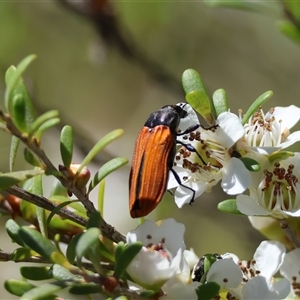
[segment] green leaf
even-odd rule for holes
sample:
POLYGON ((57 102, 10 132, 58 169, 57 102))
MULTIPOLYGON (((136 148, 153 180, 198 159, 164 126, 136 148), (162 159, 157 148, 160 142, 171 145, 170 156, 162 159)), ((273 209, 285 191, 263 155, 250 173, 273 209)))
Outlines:
POLYGON ((219 89, 215 91, 212 96, 212 100, 215 112, 216 112, 216 116, 219 116, 222 112, 226 112, 229 110, 228 105, 227 95, 225 90, 223 89, 219 89))
POLYGON ((69 201, 67 200, 69 200, 68 196, 68 192, 67 188, 62 185, 61 182, 56 179, 55 180, 53 187, 51 191, 50 200, 53 196, 53 200, 55 196, 61 196, 68 199, 59 202, 69 201))
POLYGON ((115 261, 118 261, 122 253, 124 252, 125 248, 125 243, 123 242, 119 242, 116 247, 115 250, 115 261))
POLYGON ((12 172, 14 167, 16 157, 18 149, 20 144, 20 140, 16 136, 12 136, 10 152, 9 163, 9 171, 12 172))
POLYGON ((102 219, 102 217, 101 217, 99 212, 98 211, 94 211, 90 216, 86 226, 87 230, 89 228, 94 228, 92 227, 99 228, 100 224, 100 222, 102 219))
POLYGON ((35 176, 37 176, 44 173, 44 171, 40 170, 28 170, 24 171, 15 171, 17 172, 4 173, 0 174, 0 190, 4 190, 7 189, 12 186, 22 182, 26 180, 35 176))
POLYGON ((77 175, 80 174, 80 173, 85 166, 87 166, 94 157, 109 144, 113 142, 116 139, 123 135, 124 131, 121 129, 117 129, 113 131, 104 136, 101 140, 97 142, 84 159, 77 171, 76 173, 77 175))
POLYGON ((59 282, 56 281, 51 283, 45 284, 42 285, 34 288, 27 292, 23 294, 20 300, 40 300, 45 298, 43 297, 53 296, 53 293, 57 292, 61 290, 70 285, 68 282, 61 281, 59 282))
POLYGON ((118 280, 122 275, 125 270, 126 271, 127 268, 130 263, 142 248, 143 246, 144 245, 140 242, 137 242, 132 244, 126 245, 126 246, 123 252, 121 253, 116 261, 114 275, 118 280))
POLYGON ((98 171, 95 175, 89 186, 88 193, 95 188, 98 184, 100 182, 107 176, 114 171, 118 169, 124 165, 128 163, 128 159, 124 157, 118 157, 113 159, 112 159, 104 164, 98 171))
POLYGON ((26 124, 26 104, 24 96, 21 94, 15 94, 12 101, 12 116, 13 116, 12 120, 14 124, 20 132, 25 133, 29 132, 28 131, 28 125, 30 124, 26 124))
POLYGON ((240 157, 239 159, 242 161, 247 169, 252 172, 258 172, 260 170, 260 166, 258 162, 255 160, 251 158, 247 157, 240 157))
MULTIPOLYGON (((36 214, 39 227, 42 234, 43 235, 47 238, 48 236, 47 225, 45 209, 41 207, 37 206, 36 207, 36 214)), ((35 177, 34 176, 32 183, 32 193, 39 196, 43 196, 43 192, 42 177, 43 176, 39 175, 35 177)), ((37 167, 36 170, 39 170, 37 167)))
POLYGON ((300 43, 300 32, 296 26, 292 23, 289 21, 281 20, 283 21, 278 21, 277 24, 276 24, 280 32, 282 33, 295 42, 300 43))
POLYGON ((211 7, 223 7, 230 8, 239 9, 256 12, 261 12, 267 9, 268 7, 262 3, 264 1, 255 1, 235 0, 232 1, 228 0, 204 0, 205 4, 211 7))
POLYGON ((102 289, 100 285, 92 284, 93 283, 90 283, 86 284, 76 284, 71 287, 70 286, 69 293, 77 295, 85 295, 97 293, 101 293, 102 291, 102 289))
POLYGON ((244 215, 238 209, 236 203, 236 199, 228 199, 220 202, 217 207, 220 211, 231 214, 238 215, 244 215))
POLYGON ((99 244, 100 233, 100 229, 98 228, 93 227, 88 229, 84 233, 80 238, 77 244, 76 250, 77 262, 78 266, 81 267, 81 263, 82 257, 91 249, 96 246, 95 245, 99 244))
POLYGON ((58 203, 68 202, 67 206, 68 205, 86 216, 86 210, 83 205, 79 202, 78 202, 79 200, 74 199, 70 201, 70 198, 66 196, 55 195, 51 195, 53 196, 50 196, 50 200, 54 202, 60 202, 58 203))
POLYGON ((268 158, 269 162, 272 163, 276 162, 277 161, 283 160, 289 157, 293 157, 295 154, 294 152, 288 151, 275 151, 277 152, 273 152, 268 158))
POLYGON ((41 164, 37 157, 27 148, 25 148, 24 151, 24 157, 27 162, 31 165, 37 167, 41 167, 41 164))
POLYGON ((20 272, 23 277, 27 279, 37 281, 51 279, 52 277, 51 273, 49 272, 50 268, 51 267, 39 266, 23 266, 20 268, 20 272))
POLYGON ((101 216, 103 216, 104 210, 104 202, 105 186, 105 180, 102 180, 99 185, 98 190, 98 198, 97 196, 98 209, 101 216))
POLYGON ((16 68, 12 66, 6 71, 5 78, 7 88, 5 94, 5 106, 7 111, 11 112, 11 100, 15 94, 21 94, 25 97, 26 101, 26 124, 30 124, 34 121, 35 117, 35 112, 32 101, 30 97, 26 87, 21 76, 30 64, 36 57, 36 55, 29 55, 20 62, 16 68))
POLYGON ((19 230, 19 234, 22 239, 28 247, 29 247, 33 250, 38 253, 43 257, 50 259, 51 259, 51 254, 54 252, 58 251, 54 245, 46 238, 39 232, 37 230, 33 229, 24 226, 19 230))
POLYGON ((69 243, 66 252, 66 256, 69 262, 72 264, 74 263, 76 256, 76 248, 79 240, 83 234, 84 233, 80 233, 73 236, 73 237, 69 243))
POLYGON ((12 260, 18 262, 18 261, 22 261, 34 255, 33 251, 30 250, 32 249, 26 248, 18 248, 13 251, 13 253, 12 260))
POLYGON ((146 291, 142 291, 140 294, 141 297, 144 298, 148 298, 152 299, 152 298, 156 293, 157 295, 157 291, 151 290, 144 290, 146 291))
POLYGON ((220 286, 217 283, 213 282, 208 282, 204 284, 199 286, 196 290, 196 293, 198 297, 197 299, 200 300, 210 300, 214 298, 218 294, 220 290, 220 286))
POLYGON ((61 209, 62 208, 72 203, 73 202, 75 201, 73 200, 69 200, 65 202, 63 202, 61 203, 54 208, 48 216, 47 219, 47 225, 49 225, 51 221, 51 220, 54 216, 54 215, 58 213, 61 209))
POLYGON ((58 118, 53 118, 49 120, 48 120, 41 125, 36 132, 35 137, 38 141, 40 140, 42 135, 44 132, 52 127, 53 127, 60 123, 60 119, 58 118))
POLYGON ((10 219, 6 222, 5 227, 5 228, 10 238, 19 245, 23 247, 25 246, 25 244, 21 238, 19 236, 19 231, 21 227, 12 219, 10 219))
POLYGON ((64 126, 61 132, 60 139, 60 151, 63 163, 65 167, 69 168, 72 161, 73 153, 73 147, 74 143, 73 138, 73 130, 71 126, 69 125, 65 125, 67 126, 64 126))
POLYGON ((29 132, 30 136, 33 136, 39 129, 44 123, 52 119, 55 119, 59 114, 58 110, 51 110, 46 112, 40 116, 34 121, 30 127, 29 132))
POLYGON ((196 111, 205 118, 206 121, 211 125, 214 121, 212 117, 212 109, 210 100, 208 96, 201 78, 198 72, 192 69, 188 69, 183 72, 182 78, 182 82, 184 90, 186 94, 186 100, 193 108, 196 111))
POLYGON ((21 296, 26 292, 34 288, 36 286, 27 282, 13 279, 10 279, 5 281, 4 286, 7 291, 12 294, 20 297, 21 296))
POLYGON ((249 119, 257 110, 259 107, 263 105, 266 101, 272 97, 273 93, 272 91, 268 91, 264 93, 257 98, 248 109, 244 116, 242 120, 242 124, 244 125, 249 119))
POLYGON ((51 272, 53 276, 53 278, 59 281, 64 280, 77 280, 82 279, 82 276, 76 275, 75 275, 72 273, 66 268, 60 265, 56 264, 54 264, 51 269, 51 272))

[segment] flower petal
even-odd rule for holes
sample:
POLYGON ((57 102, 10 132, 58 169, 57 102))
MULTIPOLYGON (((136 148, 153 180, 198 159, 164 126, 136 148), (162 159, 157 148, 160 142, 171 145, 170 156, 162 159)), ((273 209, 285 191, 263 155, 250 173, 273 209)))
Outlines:
POLYGON ((243 192, 248 188, 251 183, 251 174, 246 168, 243 162, 237 158, 234 157, 229 160, 228 164, 225 169, 221 185, 224 191, 225 192, 230 195, 238 194, 243 192))
POLYGON ((291 128, 299 121, 300 117, 300 108, 294 105, 291 105, 287 107, 275 107, 274 111, 272 115, 276 117, 276 119, 281 120, 282 122, 282 126, 287 128, 289 129, 291 128))
POLYGON ((216 130, 216 134, 219 136, 220 143, 226 147, 229 148, 233 146, 239 139, 243 137, 245 131, 238 116, 232 113, 228 112, 223 112, 218 116, 217 121, 217 122, 219 126, 216 130))
POLYGON ((253 216, 255 215, 260 216, 264 216, 272 214, 267 210, 261 206, 251 197, 247 195, 238 195, 236 199, 237 200, 236 202, 238 210, 244 214, 249 216, 253 216))
POLYGON ((207 281, 211 282, 215 282, 219 284, 223 290, 225 288, 227 289, 231 288, 235 288, 239 286, 242 280, 242 273, 240 269, 236 263, 231 259, 221 259, 213 263, 207 274, 207 281))
POLYGON ((283 244, 277 241, 263 241, 259 246, 256 251, 254 255, 254 259, 256 262, 256 268, 261 271, 260 275, 265 277, 270 280, 272 276, 276 273, 282 263, 284 255, 285 255, 285 248, 283 244))

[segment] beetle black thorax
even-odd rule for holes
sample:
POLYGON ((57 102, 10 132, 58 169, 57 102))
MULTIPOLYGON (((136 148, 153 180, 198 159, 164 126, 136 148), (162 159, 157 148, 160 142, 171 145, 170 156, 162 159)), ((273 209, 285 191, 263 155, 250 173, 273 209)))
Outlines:
POLYGON ((150 128, 153 128, 157 126, 164 125, 169 127, 172 133, 176 134, 176 131, 179 124, 181 118, 184 118, 187 114, 180 106, 176 105, 166 105, 159 110, 155 112, 151 113, 144 126, 146 126, 150 128))

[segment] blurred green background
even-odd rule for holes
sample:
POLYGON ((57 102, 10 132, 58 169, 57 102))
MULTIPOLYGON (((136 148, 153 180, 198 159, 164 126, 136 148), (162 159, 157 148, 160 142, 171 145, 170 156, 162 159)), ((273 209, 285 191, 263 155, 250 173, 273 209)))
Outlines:
MULTIPOLYGON (((79 162, 90 147, 100 138, 113 129, 122 128, 126 131, 123 137, 108 147, 91 169, 95 170, 110 157, 121 156, 131 158, 135 140, 149 113, 165 105, 184 101, 184 95, 180 85, 181 73, 188 68, 194 68, 200 73, 210 95, 218 88, 224 88, 228 95, 231 111, 236 112, 240 107, 244 112, 259 95, 268 90, 273 90, 275 96, 264 106, 266 110, 277 105, 285 106, 299 103, 300 46, 281 34, 276 27, 276 22, 284 16, 280 1, 259 7, 261 12, 210 7, 201 2, 153 1, 130 2, 126 1, 111 2, 120 31, 136 50, 137 55, 148 62, 144 65, 136 58, 129 59, 116 44, 110 44, 96 30, 93 22, 66 8, 58 1, 12 1, 0 3, 0 93, 4 95, 4 72, 11 64, 15 65, 28 54, 36 53, 38 58, 25 74, 25 79, 38 110, 58 109, 61 114, 62 124, 71 124, 78 134, 76 156, 79 162), (168 81, 153 76, 155 70, 159 74, 168 74, 168 81)), ((249 259, 263 237, 252 228, 246 218, 226 215, 217 211, 216 206, 220 200, 228 198, 216 187, 211 193, 202 195, 193 205, 177 209, 170 194, 149 217, 155 220, 172 217, 186 225, 186 248, 193 247, 199 256, 211 252, 215 253, 232 252, 245 259, 249 259)), ((123 233, 138 226, 137 220, 131 220, 128 210, 128 178, 130 165, 109 176, 106 190, 105 219, 123 233)), ((56 164, 60 164, 58 130, 53 130, 44 137, 44 149, 56 164)), ((8 171, 9 136, 1 131, 0 166, 2 171, 8 171)), ((0 274, 0 285, 8 278, 20 278, 17 264, 3 262, 0 274)), ((5 231, 0 230, 0 249, 11 252, 15 247, 7 237, 5 231)), ((0 299, 13 299, 11 295, 1 291, 0 299)), ((113 35, 113 26, 108 25, 108 33, 113 35)), ((25 168, 20 156, 18 167, 25 168)), ((6 220, 3 216, 0 221, 3 229, 6 220)))

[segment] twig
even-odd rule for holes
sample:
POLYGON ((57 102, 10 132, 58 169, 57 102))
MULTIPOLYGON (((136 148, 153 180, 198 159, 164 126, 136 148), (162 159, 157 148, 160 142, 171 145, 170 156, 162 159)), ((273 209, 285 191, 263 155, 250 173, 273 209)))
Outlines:
MULTIPOLYGON (((51 211, 57 206, 46 198, 45 197, 36 195, 25 190, 17 186, 12 186, 6 190, 11 194, 27 201, 45 209, 51 211)), ((125 236, 120 233, 112 226, 108 224, 102 219, 100 226, 100 228, 102 235, 113 241, 117 243, 121 241, 125 242, 125 236)), ((80 225, 86 226, 87 222, 87 219, 80 216, 65 208, 61 208, 57 213, 60 216, 71 220, 80 225)))
POLYGON ((295 248, 300 248, 300 242, 297 237, 296 235, 291 228, 288 223, 286 219, 280 219, 279 222, 281 229, 284 231, 286 236, 290 241, 295 248))

